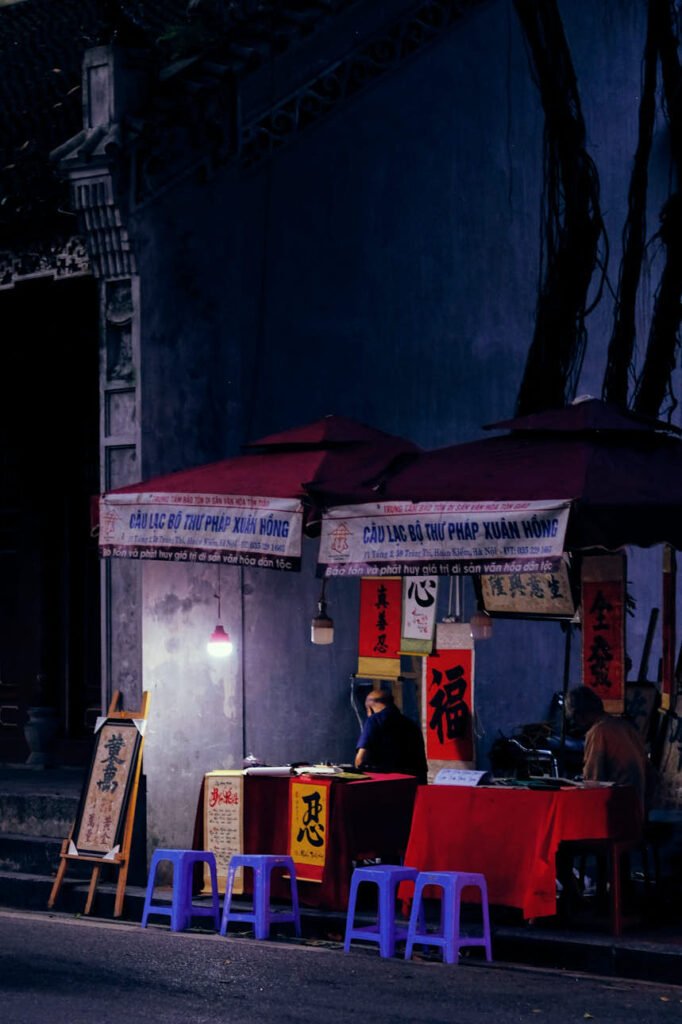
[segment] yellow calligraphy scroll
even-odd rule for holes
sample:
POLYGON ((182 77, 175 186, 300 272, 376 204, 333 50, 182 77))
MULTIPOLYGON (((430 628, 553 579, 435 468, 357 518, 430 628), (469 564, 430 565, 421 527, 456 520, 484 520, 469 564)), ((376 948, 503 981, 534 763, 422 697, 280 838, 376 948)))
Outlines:
POLYGON ((329 816, 331 779, 320 779, 315 782, 291 779, 289 794, 289 854, 295 863, 298 879, 303 880, 321 882, 323 878, 329 839, 329 816))
MULTIPOLYGON (((244 782, 242 770, 217 770, 204 774, 204 849, 215 853, 219 890, 224 892, 231 855, 244 852, 243 845, 244 782)), ((233 888, 235 895, 243 892, 243 871, 239 868, 233 888)), ((204 891, 210 891, 210 873, 206 865, 204 876, 204 891)))

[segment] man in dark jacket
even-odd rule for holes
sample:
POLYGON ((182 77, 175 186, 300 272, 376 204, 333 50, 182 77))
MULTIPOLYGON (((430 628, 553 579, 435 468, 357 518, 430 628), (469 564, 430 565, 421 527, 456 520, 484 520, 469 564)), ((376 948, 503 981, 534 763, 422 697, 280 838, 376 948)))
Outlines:
POLYGON ((355 761, 355 766, 380 773, 397 773, 414 775, 419 783, 427 783, 427 761, 423 736, 418 724, 402 713, 395 704, 392 693, 381 690, 372 690, 365 699, 367 718, 357 743, 355 761))

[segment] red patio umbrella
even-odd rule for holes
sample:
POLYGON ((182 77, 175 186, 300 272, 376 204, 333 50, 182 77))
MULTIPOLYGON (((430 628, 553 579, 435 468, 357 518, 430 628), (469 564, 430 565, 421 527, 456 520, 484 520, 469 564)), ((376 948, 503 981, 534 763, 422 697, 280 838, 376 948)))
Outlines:
POLYGON ((647 547, 665 542, 682 549, 682 435, 676 427, 617 409, 594 398, 564 408, 492 424, 484 429, 509 429, 504 435, 417 453, 408 464, 387 476, 365 500, 455 501, 527 501, 564 498, 572 502, 566 538, 566 549, 597 547, 616 549, 625 545, 647 547))
POLYGON ((308 424, 249 442, 243 455, 152 478, 104 493, 99 499, 100 553, 106 557, 155 558, 165 560, 214 560, 272 568, 299 569, 301 532, 313 535, 319 531, 319 514, 310 492, 317 487, 361 494, 366 482, 420 449, 413 442, 344 417, 330 415, 308 424))

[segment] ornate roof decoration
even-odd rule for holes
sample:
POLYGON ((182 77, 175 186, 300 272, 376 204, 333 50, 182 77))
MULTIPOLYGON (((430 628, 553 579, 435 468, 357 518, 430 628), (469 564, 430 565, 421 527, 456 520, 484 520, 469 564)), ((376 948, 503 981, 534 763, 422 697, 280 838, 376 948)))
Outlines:
MULTIPOLYGON (((26 247, 26 242, 71 235, 77 230, 74 208, 86 222, 91 198, 83 206, 78 198, 76 178, 95 175, 109 197, 104 204, 113 227, 125 229, 126 211, 116 211, 117 171, 130 167, 135 177, 135 190, 123 189, 137 207, 153 199, 179 179, 237 158, 246 167, 268 156, 294 134, 318 120, 369 83, 421 49, 470 10, 491 0, 389 0, 378 6, 373 0, 59 0, 25 0, 0 9, 0 224, 0 251, 26 247), (108 123, 83 128, 82 91, 84 53, 111 43, 134 59, 145 83, 108 123), (273 86, 272 65, 281 59, 277 90, 273 86), (76 188, 69 199, 67 177, 76 188)), ((122 234, 119 255, 128 269, 132 255, 122 234)))
POLYGON ((49 153, 78 131, 83 123, 81 69, 85 50, 117 39, 126 45, 151 45, 172 24, 185 16, 186 0, 142 0, 116 3, 109 0, 26 0, 0 7, 0 250, 52 235, 69 235, 76 230, 75 218, 69 208, 68 185, 58 179, 49 160, 49 153))
MULTIPOLYGON (((240 0, 191 0, 185 17, 157 39, 149 103, 142 110, 130 111, 117 126, 119 143, 134 167, 133 207, 140 208, 182 179, 196 173, 211 174, 214 168, 236 158, 246 167, 268 157, 291 138, 430 43, 468 12, 490 0, 396 0, 378 7, 369 0, 240 0), (271 69, 274 58, 283 60, 274 89, 271 69)), ((60 151, 63 171, 86 163, 106 145, 105 140, 77 134, 60 151)))

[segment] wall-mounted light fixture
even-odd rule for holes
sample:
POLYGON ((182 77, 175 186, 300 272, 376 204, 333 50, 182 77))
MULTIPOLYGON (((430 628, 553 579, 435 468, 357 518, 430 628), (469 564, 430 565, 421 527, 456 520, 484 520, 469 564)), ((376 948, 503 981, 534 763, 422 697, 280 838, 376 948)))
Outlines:
POLYGON ((233 650, 233 644, 228 633, 225 630, 221 622, 221 618, 220 567, 218 567, 218 586, 216 596, 218 603, 218 621, 214 630, 207 643, 207 651, 210 656, 217 658, 224 658, 230 656, 233 650))
POLYGON ((311 626, 311 643, 318 645, 327 645, 332 643, 334 638, 334 627, 332 619, 328 616, 325 596, 326 578, 323 577, 320 598, 318 604, 318 614, 312 619, 311 626))

